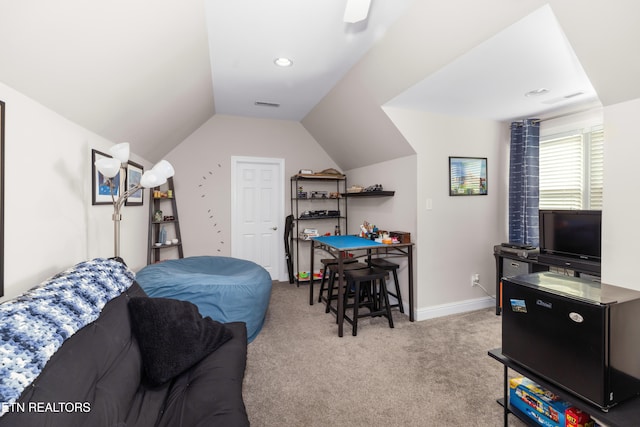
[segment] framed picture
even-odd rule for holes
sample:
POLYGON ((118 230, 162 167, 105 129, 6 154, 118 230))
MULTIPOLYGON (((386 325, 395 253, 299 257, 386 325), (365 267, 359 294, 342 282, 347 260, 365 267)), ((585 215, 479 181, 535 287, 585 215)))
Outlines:
POLYGON ((96 161, 102 158, 111 158, 112 156, 106 154, 92 148, 92 205, 100 205, 113 204, 112 195, 113 190, 113 196, 117 198, 120 193, 119 185, 120 179, 120 171, 114 178, 105 178, 98 170, 95 166, 96 161))
MULTIPOLYGON (((126 184, 126 189, 128 190, 139 184, 144 171, 142 166, 129 160, 127 167, 126 184)), ((129 196, 125 201, 125 206, 143 206, 143 198, 144 190, 141 188, 134 193, 129 196)))
POLYGON ((449 196, 488 195, 487 176, 487 158, 467 157, 453 157, 449 156, 449 196))

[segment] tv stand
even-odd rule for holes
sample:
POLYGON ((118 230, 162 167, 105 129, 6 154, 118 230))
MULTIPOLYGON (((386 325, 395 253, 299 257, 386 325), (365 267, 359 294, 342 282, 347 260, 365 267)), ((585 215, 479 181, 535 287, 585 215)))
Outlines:
POLYGON ((549 271, 552 268, 557 268, 569 270, 577 277, 586 274, 597 277, 600 277, 600 263, 577 259, 545 254, 537 254, 529 258, 520 257, 515 254, 499 250, 499 245, 494 248, 494 255, 496 262, 496 280, 495 284, 496 294, 496 315, 500 315, 502 306, 501 283, 502 278, 522 274, 527 274, 545 271, 549 271))
POLYGON ((488 351, 488 355, 504 365, 504 374, 503 397, 497 401, 503 406, 504 426, 508 426, 508 415, 512 414, 529 425, 538 426, 524 414, 520 413, 516 408, 512 408, 509 403, 509 383, 508 370, 511 369, 519 373, 560 397, 562 399, 569 402, 574 406, 591 415, 591 417, 610 427, 624 427, 635 424, 640 418, 640 397, 636 397, 622 402, 605 412, 599 408, 558 387, 551 383, 546 379, 533 373, 502 354, 502 349, 499 348, 488 351))
POLYGON ((598 275, 600 275, 601 267, 601 263, 579 259, 546 254, 538 254, 537 262, 544 265, 555 266, 575 271, 598 275))

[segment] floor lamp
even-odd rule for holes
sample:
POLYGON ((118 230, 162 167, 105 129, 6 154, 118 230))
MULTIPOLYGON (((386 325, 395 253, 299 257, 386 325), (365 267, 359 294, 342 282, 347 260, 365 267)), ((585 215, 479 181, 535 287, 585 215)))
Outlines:
POLYGON ((129 143, 125 142, 113 146, 109 151, 113 158, 102 158, 96 161, 95 165, 98 170, 105 178, 112 179, 120 172, 119 181, 119 185, 120 193, 118 197, 114 194, 114 186, 111 184, 111 195, 113 203, 114 211, 112 218, 114 222, 114 250, 116 258, 120 258, 120 222, 122 218, 120 211, 127 198, 142 188, 150 188, 157 187, 165 183, 169 177, 173 176, 175 172, 171 164, 167 160, 162 160, 158 163, 150 170, 144 172, 139 183, 124 191, 125 183, 125 176, 130 153, 129 143))

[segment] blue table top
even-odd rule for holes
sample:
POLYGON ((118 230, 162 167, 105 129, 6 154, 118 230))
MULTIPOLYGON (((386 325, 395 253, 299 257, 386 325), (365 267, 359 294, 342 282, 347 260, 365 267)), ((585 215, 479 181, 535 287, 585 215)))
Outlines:
POLYGON ((391 245, 352 235, 340 235, 336 236, 325 236, 313 237, 312 240, 321 243, 339 250, 347 250, 362 249, 386 247, 391 246, 391 245))

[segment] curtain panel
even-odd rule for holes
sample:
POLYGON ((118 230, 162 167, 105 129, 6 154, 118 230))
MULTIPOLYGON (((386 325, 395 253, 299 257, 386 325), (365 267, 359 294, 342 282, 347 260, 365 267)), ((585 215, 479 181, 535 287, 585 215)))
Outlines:
POLYGON ((509 242, 532 245, 530 246, 539 247, 539 221, 538 217, 539 203, 539 141, 540 119, 527 119, 520 122, 511 122, 510 163, 509 186, 509 242))

